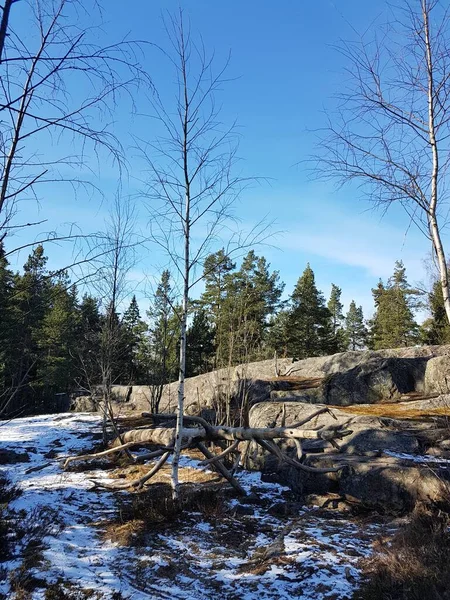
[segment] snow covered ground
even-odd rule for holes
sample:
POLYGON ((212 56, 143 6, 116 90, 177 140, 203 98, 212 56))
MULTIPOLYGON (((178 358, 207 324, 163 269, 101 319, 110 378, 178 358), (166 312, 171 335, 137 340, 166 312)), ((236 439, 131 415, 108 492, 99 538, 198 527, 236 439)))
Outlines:
MULTIPOLYGON (((124 500, 131 496, 128 492, 113 492, 96 487, 94 483, 108 477, 108 470, 62 470, 61 464, 64 457, 92 448, 93 439, 100 431, 100 417, 88 414, 63 414, 24 418, 0 423, 0 453, 9 451, 28 454, 29 461, 0 464, 0 473, 6 474, 22 493, 8 505, 23 526, 24 533, 14 544, 10 557, 0 556, 0 597, 14 599, 21 566, 22 570, 34 531, 41 530, 40 554, 27 570, 28 580, 32 574, 33 586, 28 585, 30 598, 47 600, 46 591, 58 582, 66 595, 50 597, 132 600, 170 598, 189 600, 277 599, 300 598, 307 600, 341 600, 350 599, 359 579, 358 561, 370 553, 372 540, 379 534, 381 525, 358 522, 311 509, 298 509, 288 516, 282 516, 270 509, 289 501, 289 493, 279 485, 261 482, 258 473, 240 472, 239 479, 246 489, 256 488, 264 504, 246 504, 242 501, 230 500, 221 514, 190 512, 169 523, 148 528, 138 544, 121 545, 108 539, 105 534, 106 524, 117 520, 124 500)), ((183 466, 196 466, 191 459, 185 458, 183 466)))

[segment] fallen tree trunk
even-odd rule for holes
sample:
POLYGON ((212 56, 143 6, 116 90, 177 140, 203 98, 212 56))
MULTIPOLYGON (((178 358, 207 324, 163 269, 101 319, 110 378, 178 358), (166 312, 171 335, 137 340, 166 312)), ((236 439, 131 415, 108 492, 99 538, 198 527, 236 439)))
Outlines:
MULTIPOLYGON (((338 426, 319 429, 311 429, 284 427, 263 428, 210 426, 207 432, 203 427, 184 428, 180 433, 184 444, 198 441, 216 441, 220 440, 233 441, 250 441, 258 439, 268 440, 281 439, 321 439, 327 441, 339 439, 351 434, 351 430, 346 430, 338 426)), ((175 428, 158 427, 156 428, 143 428, 127 431, 121 437, 121 441, 117 438, 113 444, 119 446, 126 443, 135 443, 163 445, 168 446, 172 444, 175 436, 175 428)))
MULTIPOLYGON (((120 438, 116 438, 112 444, 112 447, 120 447, 124 444, 131 443, 135 444, 139 443, 143 445, 150 444, 166 446, 173 445, 175 434, 175 428, 168 428, 159 427, 155 428, 143 428, 126 431, 120 438)), ((179 432, 182 440, 182 445, 184 445, 192 440, 197 439, 202 440, 206 439, 206 432, 204 428, 200 427, 184 428, 179 432)))
MULTIPOLYGON (((312 473, 335 472, 343 467, 337 467, 326 469, 305 466, 301 461, 303 455, 301 440, 323 440, 337 446, 336 439, 342 439, 353 432, 341 426, 320 427, 315 429, 304 427, 308 421, 313 420, 318 414, 330 409, 321 409, 307 418, 291 427, 280 427, 258 428, 213 426, 200 417, 186 416, 185 423, 192 426, 183 427, 178 433, 181 439, 182 449, 198 448, 207 459, 202 464, 216 470, 227 480, 238 493, 245 495, 245 491, 230 471, 225 466, 221 460, 233 453, 236 454, 236 465, 240 458, 239 443, 244 442, 255 442, 277 457, 280 461, 312 473), (274 442, 278 439, 292 440, 296 448, 297 460, 290 457, 274 442), (221 448, 222 452, 214 455, 206 446, 209 441, 221 448), (231 446, 227 447, 228 442, 232 442, 231 446)), ((117 437, 113 442, 110 449, 94 454, 71 457, 66 460, 65 467, 74 461, 101 458, 126 451, 135 446, 159 446, 159 450, 147 453, 146 458, 159 458, 158 462, 147 475, 133 481, 105 484, 105 487, 120 489, 128 488, 141 489, 150 478, 159 471, 175 449, 176 428, 172 426, 152 426, 156 423, 171 425, 177 417, 171 414, 153 415, 145 412, 143 416, 151 419, 151 425, 129 430, 117 437)), ((136 461, 140 457, 132 457, 136 461)))

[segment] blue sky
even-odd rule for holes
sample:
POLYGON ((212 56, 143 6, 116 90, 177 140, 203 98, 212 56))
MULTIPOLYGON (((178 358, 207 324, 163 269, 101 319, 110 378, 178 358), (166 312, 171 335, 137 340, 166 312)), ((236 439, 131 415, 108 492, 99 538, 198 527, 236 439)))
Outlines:
MULTIPOLYGON (((332 183, 312 181, 303 162, 315 151, 316 130, 325 123, 325 112, 335 106, 334 96, 345 82, 345 59, 333 47, 340 39, 353 39, 355 30, 362 32, 383 22, 385 5, 382 1, 370 3, 352 0, 281 1, 231 0, 220 2, 201 0, 183 0, 181 5, 190 21, 193 34, 200 33, 207 49, 214 51, 219 65, 231 50, 230 79, 218 98, 223 107, 222 120, 229 123, 237 119, 241 136, 240 151, 242 175, 267 178, 243 193, 235 212, 246 227, 265 217, 274 223, 269 245, 256 248, 257 253, 264 254, 286 283, 286 292, 290 293, 308 261, 314 270, 319 288, 328 296, 332 282, 341 287, 346 308, 351 299, 362 305, 368 317, 372 311, 371 289, 380 277, 386 279, 392 272, 395 260, 404 260, 410 282, 424 280, 427 276, 422 262, 429 252, 429 244, 419 231, 409 227, 406 215, 396 207, 383 217, 361 198, 358 188, 348 186, 338 191, 332 183)), ((46 191, 39 208, 39 217, 47 219, 46 229, 57 228, 60 223, 76 221, 84 232, 104 221, 117 181, 117 172, 105 161, 98 170, 96 182, 106 195, 106 200, 79 192, 75 202, 71 191, 56 187, 46 191)), ((165 11, 177 11, 181 3, 170 0, 136 0, 125 9, 122 1, 109 0, 104 9, 103 36, 109 41, 125 35, 168 47, 161 18, 165 11)), ((134 135, 151 140, 159 133, 153 121, 140 115, 150 110, 145 96, 136 96, 137 115, 132 115, 128 101, 118 102, 114 128, 126 148, 130 169, 123 188, 134 195, 139 191, 143 165, 132 148, 134 135)), ((153 249, 141 253, 132 274, 133 285, 138 285, 137 294, 145 306, 142 280, 147 276, 156 276, 166 260, 153 249)), ((145 65, 155 84, 165 94, 171 94, 173 82, 166 62, 156 50, 148 48, 145 58, 145 65)), ((52 266, 61 266, 68 257, 64 247, 56 252, 48 247, 52 266)), ((137 197, 139 224, 145 229, 147 216, 137 197)), ((48 140, 40 150, 50 153, 56 151, 48 140)), ((28 218, 34 216, 35 208, 29 204, 26 209, 28 218)), ((20 253, 15 264, 23 264, 25 256, 20 253)))

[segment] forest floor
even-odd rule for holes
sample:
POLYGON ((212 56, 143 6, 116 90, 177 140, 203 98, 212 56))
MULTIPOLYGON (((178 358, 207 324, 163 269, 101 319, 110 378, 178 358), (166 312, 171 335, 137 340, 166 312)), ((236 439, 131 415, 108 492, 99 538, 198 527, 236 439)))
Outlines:
POLYGON ((307 600, 343 600, 352 598, 361 581, 361 563, 371 555, 374 542, 394 534, 397 523, 372 516, 359 516, 301 506, 289 490, 278 485, 262 482, 259 473, 241 471, 237 477, 248 492, 255 492, 250 499, 238 500, 226 492, 214 473, 199 467, 197 457, 183 457, 180 477, 186 488, 202 484, 204 491, 179 514, 173 513, 169 503, 157 500, 168 486, 169 466, 143 492, 111 491, 97 485, 115 478, 134 477, 148 467, 136 466, 118 468, 110 462, 76 463, 68 472, 62 469, 63 458, 92 449, 101 439, 100 418, 95 415, 78 413, 40 416, 0 422, 0 598, 57 600, 112 599, 253 600, 300 598, 307 600))

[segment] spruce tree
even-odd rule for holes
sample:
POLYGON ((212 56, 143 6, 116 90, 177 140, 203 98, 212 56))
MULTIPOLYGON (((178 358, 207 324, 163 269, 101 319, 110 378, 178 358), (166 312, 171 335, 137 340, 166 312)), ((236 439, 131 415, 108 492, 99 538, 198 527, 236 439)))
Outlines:
POLYGON ((317 289, 313 271, 308 263, 291 296, 291 306, 289 314, 289 343, 288 350, 290 355, 297 359, 328 354, 332 343, 332 334, 330 312, 326 306, 323 294, 317 289))
POLYGON ((14 299, 14 277, 4 253, 3 245, 0 241, 0 415, 8 409, 8 405, 12 394, 11 383, 14 378, 13 374, 14 362, 12 361, 11 350, 17 330, 17 325, 14 319, 14 313, 13 309, 14 299))
POLYGON ((12 388, 20 386, 20 391, 17 395, 30 411, 43 409, 42 382, 37 380, 37 373, 42 355, 39 351, 39 341, 41 337, 43 322, 50 306, 50 279, 46 268, 47 258, 42 245, 38 245, 31 253, 23 268, 23 275, 17 274, 14 279, 14 320, 16 327, 11 348, 11 359, 14 364, 12 371, 12 388))
POLYGON ((203 308, 196 310, 193 316, 192 322, 188 329, 187 336, 187 344, 189 348, 189 353, 187 357, 187 363, 186 368, 187 376, 190 377, 204 373, 211 369, 215 349, 214 344, 214 334, 207 315, 203 308))
POLYGON ((446 344, 450 343, 450 325, 447 318, 444 305, 441 282, 436 280, 428 297, 428 303, 431 316, 421 327, 421 331, 423 342, 429 344, 446 344))
POLYGON ((73 384, 75 376, 75 359, 73 353, 76 343, 78 325, 77 294, 75 286, 71 286, 67 274, 63 272, 58 275, 49 286, 49 304, 48 309, 42 321, 38 341, 39 350, 41 357, 38 363, 37 379, 42 389, 42 394, 51 403, 56 392, 68 392, 73 384))
POLYGON ((362 306, 357 307, 355 301, 352 300, 345 318, 345 337, 347 344, 347 348, 354 351, 363 349, 367 341, 367 330, 364 319, 362 306))
POLYGON ((12 271, 9 268, 9 264, 5 256, 3 245, 0 241, 0 313, 1 317, 0 322, 0 352, 5 351, 7 344, 8 336, 10 332, 11 322, 11 297, 13 292, 14 280, 12 271))
POLYGON ((93 297, 88 295, 84 295, 78 309, 79 314, 78 319, 77 339, 74 352, 76 359, 76 380, 81 388, 86 391, 92 392, 94 385, 101 383, 100 361, 101 353, 101 318, 98 301, 93 297))
POLYGON ((332 283, 330 297, 327 306, 331 316, 331 322, 332 338, 330 342, 330 351, 334 353, 344 351, 346 348, 345 332, 342 326, 344 320, 343 309, 343 305, 341 302, 342 289, 332 283))
POLYGON ((112 392, 112 385, 121 383, 125 375, 124 365, 121 361, 122 341, 122 330, 119 315, 113 302, 109 302, 103 315, 101 313, 100 323, 99 348, 100 346, 99 363, 103 400, 110 400, 112 392))
POLYGON ((180 326, 179 319, 175 309, 175 299, 170 282, 171 276, 169 271, 166 270, 162 273, 161 280, 154 295, 152 305, 148 313, 151 322, 149 330, 151 351, 152 373, 152 383, 155 385, 162 385, 177 378, 178 363, 177 346, 179 338, 180 326))
POLYGON ((128 308, 124 313, 122 319, 122 335, 121 342, 122 348, 121 357, 121 361, 123 365, 124 376, 123 380, 131 384, 135 384, 143 379, 146 370, 142 362, 145 358, 144 353, 144 347, 146 344, 146 333, 148 329, 147 325, 141 318, 138 303, 134 294, 128 308))
POLYGON ((393 275, 392 275, 385 286, 381 280, 376 288, 372 290, 376 311, 371 324, 370 344, 373 349, 391 348, 412 345, 418 342, 418 327, 413 315, 414 299, 418 292, 410 287, 407 280, 405 267, 401 261, 396 261, 393 275))

